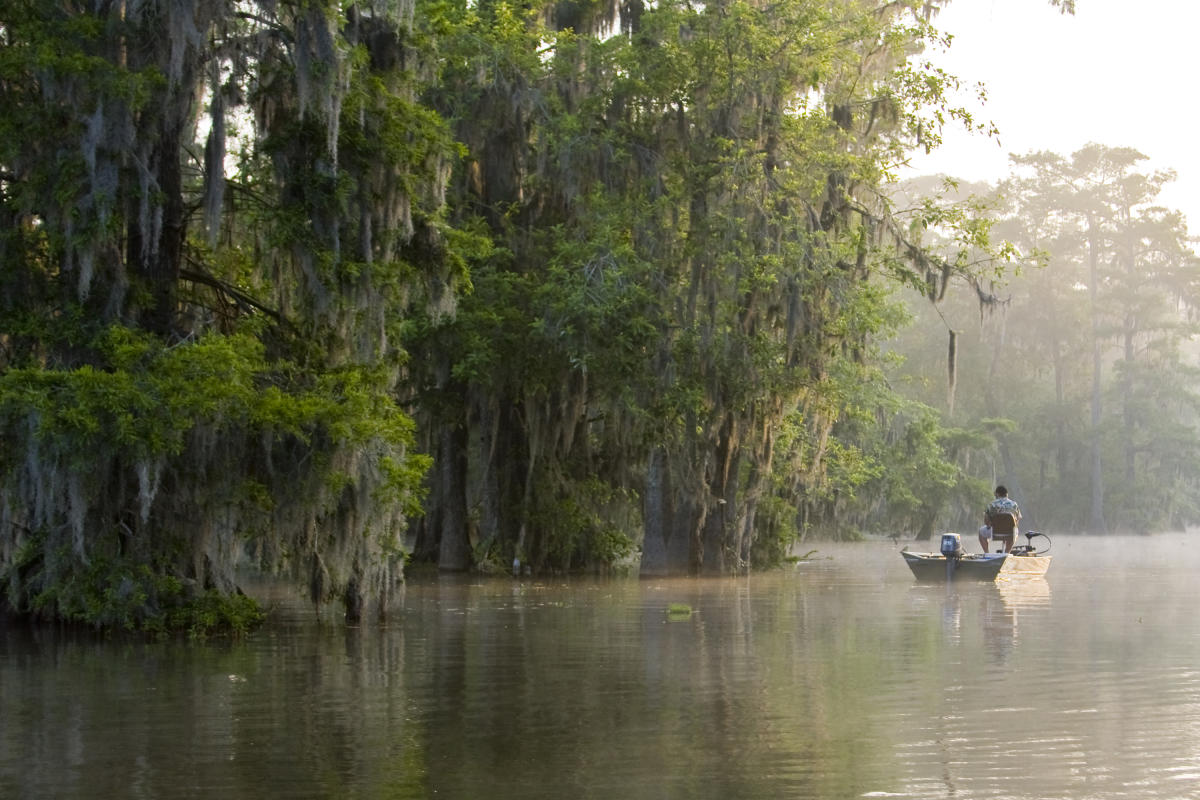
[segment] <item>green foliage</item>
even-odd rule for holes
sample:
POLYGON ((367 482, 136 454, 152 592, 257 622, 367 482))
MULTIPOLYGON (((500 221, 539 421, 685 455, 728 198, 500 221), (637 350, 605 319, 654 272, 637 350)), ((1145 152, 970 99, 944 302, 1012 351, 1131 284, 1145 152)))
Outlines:
MULTIPOLYGON (((80 483, 83 492, 108 493, 111 499, 71 498, 70 503, 88 502, 90 508, 67 507, 40 520, 24 516, 12 524, 44 524, 63 528, 69 538, 52 540, 53 557, 40 557, 37 571, 19 557, 4 572, 17 593, 9 601, 16 608, 82 622, 147 631, 187 629, 196 635, 219 629, 243 630, 254 620, 253 603, 222 586, 199 593, 180 593, 181 581, 208 580, 202 575, 189 577, 189 537, 198 535, 186 529, 172 535, 152 530, 181 514, 198 515, 197 528, 206 530, 208 514, 241 519, 244 541, 278 540, 268 521, 302 508, 319 515, 338 508, 345 493, 362 485, 376 502, 408 514, 418 514, 422 480, 429 465, 427 457, 406 454, 413 442, 413 424, 386 392, 387 383, 374 370, 346 367, 313 378, 286 362, 269 360, 256 337, 210 333, 191 343, 167 347, 156 338, 121 326, 103 331, 94 348, 98 363, 69 370, 18 368, 0 374, 0 426, 10 445, 0 457, 3 483, 36 493, 24 502, 35 508, 53 502, 40 493, 64 490, 59 480, 80 483), (281 452, 296 443, 312 458, 305 469, 286 464, 287 474, 319 484, 322 490, 303 494, 303 484, 288 486, 286 475, 264 472, 249 452, 240 463, 221 464, 223 450, 209 452, 197 444, 211 437, 226 442, 276 443, 281 452), (130 541, 139 542, 137 553, 117 558, 92 528, 106 526, 107 509, 134 479, 145 530, 130 541), (157 474, 193 474, 203 495, 187 502, 156 491, 142 473, 146 464, 161 464, 157 474), (338 446, 359 452, 378 472, 374 479, 328 455, 338 446), (80 543, 70 544, 71 532, 85 540, 90 558, 76 564, 80 543)), ((394 533, 379 532, 380 562, 403 555, 394 533)), ((286 559, 294 544, 278 551, 286 559)))
MULTIPOLYGON (((28 599, 8 598, 15 609, 95 627, 161 635, 185 633, 193 638, 217 634, 243 635, 264 620, 264 614, 257 602, 243 594, 227 594, 213 589, 197 591, 164 569, 142 562, 120 557, 99 556, 60 575, 28 599)), ((45 541, 44 535, 32 538, 12 569, 19 571, 38 570, 43 556, 38 552, 45 541)), ((65 559, 66 553, 55 553, 52 558, 65 559)))
MULTIPOLYGON (((0 417, 15 440, 26 420, 35 421, 37 441, 60 452, 74 454, 82 468, 98 450, 127 452, 133 458, 180 455, 190 432, 200 425, 269 432, 310 442, 318 431, 340 442, 361 446, 374 439, 401 446, 412 441, 412 423, 382 390, 381 377, 359 367, 330 371, 313 381, 296 380, 293 365, 267 360, 261 342, 251 336, 209 334, 192 343, 166 348, 157 338, 120 326, 105 329, 96 345, 96 355, 106 357, 101 363, 68 370, 26 368, 9 370, 0 376, 0 417)), ((390 479, 396 489, 413 486, 419 476, 392 463, 390 479)))
POLYGON ((245 634, 265 620, 265 614, 257 602, 244 594, 226 594, 211 589, 192 599, 186 600, 168 612, 163 626, 166 631, 186 631, 189 636, 199 638, 218 633, 245 634))
POLYGON ((759 503, 757 513, 757 536, 753 544, 752 561, 758 568, 768 568, 786 563, 793 546, 803 539, 803 534, 798 523, 796 505, 781 492, 764 497, 759 503))
POLYGON ((674 602, 668 604, 666 611, 667 619, 673 621, 680 621, 690 619, 693 612, 692 608, 689 604, 674 602))
POLYGON ((416 423, 398 404, 406 362, 398 334, 424 303, 451 317, 471 260, 488 256, 491 239, 477 227, 450 223, 444 202, 450 164, 464 153, 440 115, 421 99, 438 42, 430 29, 415 30, 390 10, 250 2, 230 16, 211 3, 195 3, 163 15, 148 5, 98 4, 94 8, 0 0, 0 97, 6 110, 0 126, 0 383, 0 560, 11 605, 33 613, 136 629, 246 627, 254 614, 236 592, 236 568, 302 579, 318 601, 360 590, 364 604, 384 603, 398 577, 404 523, 419 512, 429 458, 416 453, 416 423), (43 543, 30 550, 28 531, 42 531, 43 543), (176 16, 196 27, 181 33, 176 16))
POLYGON ((544 541, 540 548, 541 567, 566 571, 615 565, 629 557, 633 550, 634 542, 620 522, 625 516, 621 511, 635 499, 614 490, 599 480, 591 479, 572 486, 562 496, 542 504, 535 519, 544 541))
MULTIPOLYGON (((466 475, 499 475, 479 524, 527 550, 535 564, 558 564, 601 528, 559 497, 578 498, 590 479, 614 492, 644 485, 650 452, 665 453, 663 506, 685 518, 671 523, 692 530, 718 497, 730 525, 704 552, 776 562, 805 523, 814 526, 884 470, 869 441, 831 438, 830 427, 870 405, 853 394, 874 354, 868 342, 900 323, 886 280, 944 287, 952 274, 978 279, 977 250, 989 252, 988 275, 1011 253, 991 241, 989 224, 978 206, 922 204, 921 225, 955 234, 958 250, 945 258, 926 250, 920 236, 909 239, 878 192, 912 141, 952 121, 979 128, 967 110, 950 106, 953 77, 909 62, 911 54, 939 37, 914 4, 829 4, 797 0, 772 6, 657 4, 627 19, 627 36, 603 36, 605 21, 593 6, 571 6, 542 16, 503 4, 456 10, 440 3, 429 10, 439 27, 457 31, 440 82, 429 95, 469 148, 451 205, 451 219, 487 222, 497 249, 472 272, 474 294, 464 299, 452 324, 412 327, 430 368, 447 359, 452 380, 430 374, 422 398, 426 425, 466 425, 486 456, 466 468, 466 475)), ((872 437, 874 406, 855 422, 872 437)))

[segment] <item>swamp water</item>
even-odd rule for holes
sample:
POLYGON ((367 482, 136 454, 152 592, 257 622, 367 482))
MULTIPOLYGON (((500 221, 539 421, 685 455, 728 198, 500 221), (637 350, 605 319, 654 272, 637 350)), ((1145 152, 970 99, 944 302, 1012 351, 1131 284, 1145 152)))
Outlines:
POLYGON ((241 641, 137 643, 14 626, 0 629, 0 798, 57 798, 697 798, 1200 798, 1200 537, 1174 534, 1134 538, 1055 537, 1049 576, 1024 583, 917 585, 892 543, 818 544, 817 560, 785 571, 728 580, 538 580, 435 578, 409 581, 401 608, 385 626, 354 629, 317 621, 304 604, 282 603, 267 626, 241 641), (668 614, 670 604, 687 604, 692 613, 668 614))

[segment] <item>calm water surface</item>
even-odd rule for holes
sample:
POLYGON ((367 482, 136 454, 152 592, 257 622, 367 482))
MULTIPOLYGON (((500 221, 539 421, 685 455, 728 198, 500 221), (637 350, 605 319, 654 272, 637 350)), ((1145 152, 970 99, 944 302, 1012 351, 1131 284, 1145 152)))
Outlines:
POLYGON ((734 580, 588 581, 477 579, 410 580, 401 611, 383 628, 350 629, 315 619, 304 605, 280 604, 273 623, 239 643, 134 643, 0 627, 0 797, 7 798, 822 798, 1200 798, 1200 536, 1165 535, 1135 538, 1056 538, 1049 577, 1021 584, 917 586, 891 542, 818 546, 820 559, 788 571, 734 580), (682 619, 667 616, 670 603, 687 603, 694 613, 682 619))

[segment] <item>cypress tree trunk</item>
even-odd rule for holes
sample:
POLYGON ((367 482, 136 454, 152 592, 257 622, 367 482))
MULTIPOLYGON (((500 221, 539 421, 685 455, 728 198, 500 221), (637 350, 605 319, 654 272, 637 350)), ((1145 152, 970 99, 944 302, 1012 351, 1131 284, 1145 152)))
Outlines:
POLYGON ((1104 513, 1103 465, 1101 448, 1102 370, 1102 361, 1099 313, 1097 302, 1099 274, 1098 264, 1099 234, 1095 220, 1089 216, 1088 224, 1089 292, 1089 301, 1091 317, 1092 352, 1091 427, 1091 520, 1090 529, 1092 533, 1106 533, 1107 529, 1104 513))
POLYGON ((731 535, 735 529, 734 521, 737 515, 738 501, 738 470, 740 462, 740 449, 737 423, 732 413, 726 415, 720 430, 715 450, 713 475, 708 487, 709 510, 703 528, 703 546, 701 572, 708 575, 723 575, 727 573, 727 558, 731 535))
POLYGON ((1136 486, 1135 423, 1135 413, 1133 409, 1132 386, 1132 374, 1135 358, 1134 338, 1136 331, 1136 317, 1131 311, 1126 315, 1123 341, 1125 370, 1121 380, 1122 424, 1123 430, 1125 486, 1136 486))
MULTIPOLYGON (((1054 389, 1055 405, 1058 410, 1054 424, 1055 434, 1055 454, 1056 480, 1061 481, 1068 474, 1068 458, 1065 416, 1066 398, 1065 384, 1066 358, 1064 357, 1062 337, 1056 328, 1051 344, 1052 364, 1054 379, 1054 389)), ((1058 306, 1056 293, 1051 285, 1045 293, 1048 319, 1056 320, 1058 316, 1058 306)), ((1038 488, 1045 490, 1043 486, 1038 488)))
POLYGON ((467 497, 466 493, 467 435, 464 425, 447 422, 442 426, 439 436, 438 465, 441 487, 440 539, 438 561, 439 569, 449 571, 462 571, 471 567, 471 551, 466 522, 467 497))
POLYGON ((476 393, 474 397, 475 414, 476 448, 475 457, 479 473, 475 483, 478 492, 479 528, 478 534, 482 552, 487 553, 500 536, 501 499, 500 472, 494 458, 499 416, 489 398, 476 393))
POLYGON ((647 475, 645 483, 643 515, 644 523, 643 546, 640 567, 640 575, 645 578, 669 575, 668 552, 669 535, 672 531, 666 463, 666 455, 662 447, 656 447, 650 455, 647 466, 647 475))
MULTIPOLYGON (((186 231, 182 190, 179 122, 165 116, 161 121, 161 130, 152 154, 150 167, 157 177, 157 188, 162 197, 161 216, 161 230, 157 233, 139 229, 137 235, 130 238, 141 242, 142 247, 150 251, 141 253, 133 263, 141 265, 140 273, 146 282, 151 304, 144 316, 144 327, 161 335, 169 335, 174 327, 176 312, 176 296, 186 231), (154 238, 149 242, 144 241, 148 237, 154 238)), ((139 220, 135 216, 134 224, 139 226, 139 220)))
POLYGON ((680 499, 677 506, 674 530, 668 542, 668 565, 670 575, 698 574, 702 565, 702 537, 707 518, 708 510, 701 499, 693 493, 680 499))

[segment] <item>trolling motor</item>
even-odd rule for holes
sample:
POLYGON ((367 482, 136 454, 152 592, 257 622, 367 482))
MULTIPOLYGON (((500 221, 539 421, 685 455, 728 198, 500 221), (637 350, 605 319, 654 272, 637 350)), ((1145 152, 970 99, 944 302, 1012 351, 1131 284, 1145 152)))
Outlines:
POLYGON ((1011 554, 1015 556, 1038 556, 1043 555, 1049 552, 1052 546, 1052 542, 1046 534, 1035 531, 1029 531, 1024 534, 1027 540, 1027 544, 1015 546, 1011 549, 1011 554), (1034 537, 1041 537, 1046 539, 1046 548, 1038 551, 1032 541, 1034 537))

